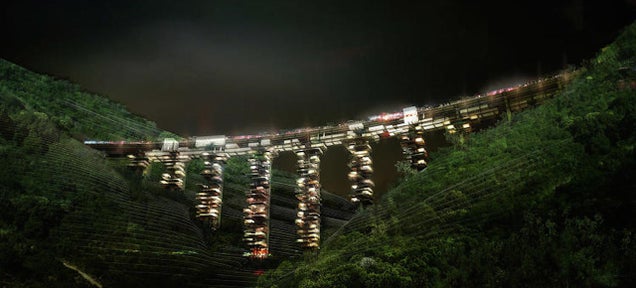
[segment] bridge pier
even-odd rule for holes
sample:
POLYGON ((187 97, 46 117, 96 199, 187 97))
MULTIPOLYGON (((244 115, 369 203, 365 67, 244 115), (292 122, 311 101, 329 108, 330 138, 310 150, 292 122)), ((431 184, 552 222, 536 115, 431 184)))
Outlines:
POLYGON ((249 252, 245 254, 251 258, 262 259, 269 257, 269 235, 270 223, 269 219, 271 191, 270 183, 271 177, 271 162, 273 157, 273 153, 264 149, 262 150, 254 151, 249 158, 251 181, 250 189, 247 193, 247 201, 248 206, 244 210, 244 240, 249 248, 249 252))
POLYGON ((312 250, 319 249, 320 241, 320 221, 321 195, 320 191, 321 187, 320 182, 320 157, 322 154, 322 148, 307 148, 295 151, 298 159, 298 175, 296 191, 296 197, 299 201, 297 209, 297 218, 295 222, 299 229, 297 230, 298 236, 297 242, 306 250, 312 250))
POLYGON ((190 159, 186 156, 181 156, 178 151, 170 151, 169 154, 160 157, 160 161, 164 164, 167 172, 162 174, 162 179, 160 182, 166 189, 173 190, 184 190, 185 186, 184 185, 186 173, 185 172, 185 162, 190 159))
POLYGON ((129 168, 139 175, 144 173, 149 165, 150 163, 149 159, 143 151, 141 151, 137 152, 139 153, 127 155, 131 162, 126 166, 129 168))
POLYGON ((371 178, 373 173, 372 162, 370 155, 371 147, 367 138, 359 137, 352 140, 347 144, 347 148, 351 155, 349 166, 351 170, 348 175, 348 177, 351 183, 351 202, 355 204, 368 205, 373 204, 373 189, 375 186, 371 178))
POLYGON ((428 164, 426 160, 428 157, 428 153, 425 147, 425 140, 424 140, 422 127, 418 125, 410 128, 408 133, 401 136, 400 141, 403 153, 405 156, 406 160, 410 162, 410 167, 419 171, 426 169, 428 164))
POLYGON ((212 154, 205 152, 201 155, 204 162, 204 168, 200 174, 204 177, 205 183, 200 185, 200 190, 196 196, 197 203, 196 208, 196 215, 200 220, 208 222, 213 230, 220 228, 223 187, 223 166, 226 162, 227 158, 224 154, 212 154))

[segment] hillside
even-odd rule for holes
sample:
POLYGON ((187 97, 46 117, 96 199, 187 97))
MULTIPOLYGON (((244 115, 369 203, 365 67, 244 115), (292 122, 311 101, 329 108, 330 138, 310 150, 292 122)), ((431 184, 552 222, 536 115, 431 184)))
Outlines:
MULTIPOLYGON (((147 174, 138 177, 126 169, 126 161, 106 159, 104 155, 81 144, 84 139, 155 139, 174 135, 156 128, 154 123, 129 112, 120 104, 82 90, 76 85, 32 72, 0 59, 0 287, 86 287, 90 286, 123 287, 153 286, 158 287, 221 286, 254 286, 257 275, 254 271, 277 263, 280 259, 300 256, 295 244, 294 212, 293 175, 274 170, 271 247, 273 255, 272 264, 252 265, 242 255, 244 248, 242 241, 242 210, 245 204, 244 193, 249 180, 247 162, 241 158, 232 158, 226 168, 224 205, 221 229, 214 234, 194 218, 194 197, 202 178, 199 174, 202 167, 200 159, 190 162, 187 167, 186 191, 182 193, 165 191, 158 183, 164 167, 159 163, 152 164, 147 174)), ((325 233, 332 233, 351 216, 345 200, 325 192, 325 233)))
POLYGON ((89 139, 110 139, 114 140, 135 139, 149 139, 153 140, 159 136, 175 135, 158 129, 155 123, 129 112, 122 104, 116 103, 104 97, 83 91, 79 86, 66 81, 53 78, 49 76, 37 74, 5 60, 0 58, 0 98, 5 105, 13 111, 22 110, 38 111, 47 113, 48 120, 55 124, 58 129, 71 135, 80 140, 89 139))
POLYGON ((461 141, 432 155, 430 168, 420 173, 406 172, 405 179, 385 196, 381 203, 357 215, 333 237, 327 238, 319 256, 310 262, 286 261, 259 279, 260 287, 277 287, 634 287, 636 283, 636 199, 635 158, 636 129, 636 23, 626 28, 614 43, 602 49, 595 59, 585 63, 573 80, 558 97, 535 109, 520 113, 491 129, 468 135, 461 141))
POLYGON ((632 220, 636 215, 635 147, 636 139, 636 24, 630 25, 614 43, 602 49, 596 58, 586 62, 562 95, 537 108, 516 115, 491 129, 450 140, 456 144, 432 154, 431 166, 419 174, 400 166, 405 178, 376 205, 352 216, 344 199, 324 191, 323 247, 317 257, 303 257, 295 244, 293 174, 275 171, 273 180, 271 262, 253 263, 242 257, 242 212, 247 170, 245 159, 234 158, 227 164, 222 228, 215 234, 194 219, 193 203, 202 163, 193 160, 188 166, 185 193, 164 191, 158 183, 163 166, 155 163, 143 177, 129 172, 123 160, 112 160, 80 143, 85 139, 154 139, 175 135, 157 128, 155 124, 126 110, 122 105, 82 90, 77 85, 35 73, 0 59, 0 285, 10 287, 186 287, 190 286, 339 287, 440 287, 490 286, 507 287, 632 287, 636 285, 636 229, 632 220), (279 266, 259 277, 269 267, 279 266))

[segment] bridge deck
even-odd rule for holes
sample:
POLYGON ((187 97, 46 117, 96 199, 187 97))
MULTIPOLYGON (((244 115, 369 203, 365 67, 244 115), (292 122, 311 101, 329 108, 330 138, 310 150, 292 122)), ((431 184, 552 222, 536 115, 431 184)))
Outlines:
POLYGON ((521 86, 490 92, 486 94, 462 99, 434 107, 417 107, 417 120, 407 124, 401 112, 391 113, 389 117, 373 116, 369 120, 351 121, 337 125, 295 129, 276 133, 268 133, 257 135, 223 136, 207 136, 191 137, 174 143, 173 147, 166 149, 166 142, 102 141, 85 141, 85 144, 97 150, 104 151, 109 157, 122 157, 145 152, 150 157, 158 157, 172 150, 178 150, 181 154, 195 156, 207 151, 221 151, 231 156, 247 154, 259 147, 264 147, 274 151, 290 151, 304 148, 308 146, 317 147, 325 147, 342 144, 352 138, 364 137, 376 140, 382 137, 393 137, 408 133, 410 126, 419 126, 426 132, 445 129, 452 133, 461 130, 469 130, 471 126, 484 120, 498 118, 509 112, 516 112, 541 103, 554 96, 564 83, 569 80, 569 72, 543 79, 521 86))

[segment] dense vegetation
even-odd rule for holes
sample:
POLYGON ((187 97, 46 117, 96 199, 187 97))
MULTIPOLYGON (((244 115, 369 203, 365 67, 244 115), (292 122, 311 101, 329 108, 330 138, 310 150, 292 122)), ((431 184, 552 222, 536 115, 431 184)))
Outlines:
MULTIPOLYGON (((46 76, 42 76, 0 59, 0 287, 74 287, 97 286, 133 287, 148 286, 175 287, 217 285, 254 285, 256 278, 243 256, 241 211, 243 207, 248 168, 245 159, 232 158, 226 166, 223 224, 219 233, 210 233, 210 228, 194 219, 194 196, 202 179, 198 173, 202 167, 200 159, 188 163, 185 193, 166 191, 157 183, 164 168, 160 163, 153 163, 144 175, 135 175, 126 169, 126 161, 106 159, 102 154, 83 145, 80 140, 89 139, 152 139, 173 135, 155 128, 154 124, 125 110, 123 106, 96 95, 82 91, 77 86, 46 76)), ((293 189, 278 184, 273 191, 283 199, 290 198, 290 204, 275 202, 274 211, 285 217, 293 213, 293 189)), ((284 240, 294 241, 292 231, 278 229, 277 235, 273 234, 280 247, 288 247, 284 240)), ((295 183, 291 175, 275 172, 275 182, 295 183)), ((296 250, 275 252, 279 255, 293 256, 296 250)))
MULTIPOLYGON (((298 287, 414 287, 451 286, 628 287, 636 285, 635 196, 636 95, 634 85, 636 61, 636 24, 631 25, 616 41, 583 67, 559 97, 535 109, 515 115, 495 128, 472 134, 433 155, 431 168, 416 174, 402 166, 405 178, 376 205, 361 212, 339 229, 324 218, 323 247, 318 257, 299 258, 293 244, 293 191, 286 185, 294 183, 291 175, 277 172, 273 214, 278 235, 272 235, 279 254, 288 259, 258 279, 260 286, 298 287)), ((123 161, 105 159, 102 154, 86 147, 77 139, 155 139, 173 134, 157 129, 153 123, 126 111, 123 106, 82 90, 67 82, 33 73, 0 59, 0 284, 10 287, 163 286, 253 286, 260 268, 241 257, 241 211, 247 171, 244 159, 233 158, 227 166, 222 229, 214 234, 193 218, 193 200, 201 162, 189 163, 186 193, 168 192, 156 184, 163 166, 154 163, 143 176, 128 172, 123 161)), ((325 193, 325 206, 332 209, 340 204, 325 193)))
POLYGON ((163 132, 163 136, 175 136, 173 134, 157 129, 156 124, 141 117, 128 112, 123 105, 114 102, 104 97, 83 91, 75 84, 32 72, 0 58, 0 99, 4 105, 9 105, 3 109, 26 110, 43 112, 47 114, 47 121, 51 121, 58 129, 71 135, 78 139, 102 139, 117 140, 132 139, 139 140, 143 139, 154 140, 163 132))
POLYGON ((636 142, 636 24, 631 24, 614 43, 602 49, 595 59, 584 64, 560 96, 537 108, 515 115, 511 121, 502 121, 497 127, 466 136, 466 141, 451 141, 458 144, 433 154, 430 168, 420 173, 407 172, 403 181, 386 195, 380 204, 357 215, 335 236, 328 238, 318 258, 308 262, 286 261, 259 279, 260 286, 295 287, 630 287, 636 286, 636 189, 634 149, 636 142))

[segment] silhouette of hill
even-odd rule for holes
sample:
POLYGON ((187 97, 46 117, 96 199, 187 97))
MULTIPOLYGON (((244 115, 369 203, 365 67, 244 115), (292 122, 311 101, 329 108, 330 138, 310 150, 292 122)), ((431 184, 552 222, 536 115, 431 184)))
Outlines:
MULTIPOLYGON (((150 121, 127 111, 124 106, 97 95, 83 91, 76 85, 32 72, 0 59, 0 250, 0 285, 12 287, 74 287, 97 286, 133 287, 146 286, 173 287, 208 286, 252 286, 256 284, 257 270, 266 268, 282 260, 302 255, 295 242, 295 204, 292 186, 295 182, 292 174, 274 171, 271 245, 272 261, 263 263, 251 263, 242 256, 245 249, 242 240, 242 210, 245 205, 245 193, 249 179, 247 160, 233 157, 226 166, 224 205, 221 228, 214 232, 194 218, 195 194, 202 179, 199 173, 202 167, 201 160, 192 160, 187 167, 186 189, 183 193, 166 191, 157 183, 164 168, 158 163, 152 163, 145 175, 136 175, 127 169, 125 160, 108 159, 100 152, 92 150, 81 143, 84 139, 134 140, 155 140, 176 135, 159 129, 150 121)), ((333 232, 352 215, 346 200, 325 191, 324 233, 333 232)))

